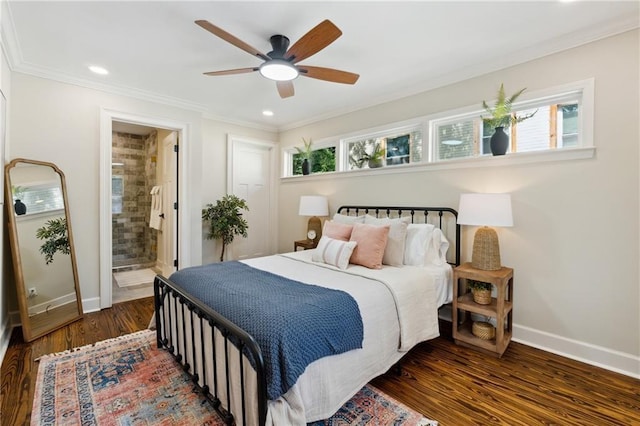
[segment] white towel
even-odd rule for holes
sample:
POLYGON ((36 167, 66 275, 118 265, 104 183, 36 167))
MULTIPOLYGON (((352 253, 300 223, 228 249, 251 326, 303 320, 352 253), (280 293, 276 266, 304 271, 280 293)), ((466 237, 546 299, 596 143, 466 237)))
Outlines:
POLYGON ((162 190, 161 186, 155 186, 150 190, 151 198, 151 206, 149 222, 149 226, 153 229, 162 230, 162 194, 162 190))

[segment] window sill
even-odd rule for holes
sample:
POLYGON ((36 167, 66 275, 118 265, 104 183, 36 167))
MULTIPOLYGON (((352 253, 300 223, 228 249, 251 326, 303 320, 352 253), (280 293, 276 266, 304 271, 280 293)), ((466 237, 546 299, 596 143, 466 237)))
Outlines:
POLYGON ((429 171, 474 168, 493 167, 512 166, 536 163, 541 163, 589 159, 595 156, 596 147, 588 147, 584 148, 578 148, 527 152, 494 156, 487 155, 479 157, 446 160, 430 163, 420 163, 405 165, 383 167, 378 169, 369 169, 329 172, 306 175, 280 177, 282 183, 341 178, 350 176, 357 177, 375 175, 406 173, 429 171))

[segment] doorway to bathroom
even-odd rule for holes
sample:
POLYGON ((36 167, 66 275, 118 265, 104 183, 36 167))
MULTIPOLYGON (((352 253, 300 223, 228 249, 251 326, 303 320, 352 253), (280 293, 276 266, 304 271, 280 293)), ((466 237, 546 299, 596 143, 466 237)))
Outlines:
POLYGON ((145 297, 153 296, 153 280, 156 274, 169 275, 175 268, 175 226, 174 205, 177 188, 177 157, 178 135, 175 131, 128 123, 112 121, 111 170, 111 190, 112 304, 145 297))

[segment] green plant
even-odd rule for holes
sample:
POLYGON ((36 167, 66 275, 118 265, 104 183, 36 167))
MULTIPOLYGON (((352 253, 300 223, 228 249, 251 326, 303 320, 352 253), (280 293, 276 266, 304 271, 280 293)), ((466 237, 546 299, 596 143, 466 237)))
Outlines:
POLYGON ((351 164, 361 169, 366 161, 371 168, 380 167, 385 156, 385 150, 380 142, 376 141, 372 144, 372 140, 362 140, 355 143, 350 150, 349 160, 351 164), (370 146, 374 146, 371 150, 367 150, 370 146))
POLYGON ((489 283, 479 281, 470 279, 467 279, 467 285, 470 289, 475 290, 486 290, 491 291, 493 286, 489 283))
POLYGON ((310 161, 313 152, 312 145, 312 139, 310 138, 308 142, 305 138, 302 138, 304 144, 304 148, 296 147, 295 148, 297 151, 301 156, 301 158, 306 159, 310 161))
POLYGON ((46 222, 44 226, 36 230, 36 238, 46 241, 39 249, 40 253, 45 255, 46 265, 52 263, 54 254, 59 251, 63 254, 70 254, 70 248, 67 230, 67 224, 65 216, 56 219, 52 219, 46 222))
POLYGON ((523 88, 515 93, 508 98, 506 96, 503 83, 501 84, 496 101, 492 109, 485 101, 482 102, 482 106, 491 117, 487 118, 481 117, 484 122, 488 124, 493 128, 500 127, 507 127, 511 124, 518 123, 530 118, 536 114, 537 110, 529 114, 519 116, 511 112, 513 104, 517 99, 527 88, 523 88))
POLYGON ((15 200, 16 199, 22 199, 22 197, 24 194, 27 188, 22 187, 20 186, 16 186, 12 185, 11 188, 12 194, 15 200))
POLYGON ((217 201, 215 205, 208 203, 202 211, 202 218, 209 221, 209 232, 207 236, 208 239, 218 239, 222 240, 222 248, 220 257, 220 261, 224 261, 224 254, 227 245, 233 242, 236 235, 247 237, 248 223, 242 216, 240 209, 249 210, 245 200, 233 195, 227 195, 217 201))

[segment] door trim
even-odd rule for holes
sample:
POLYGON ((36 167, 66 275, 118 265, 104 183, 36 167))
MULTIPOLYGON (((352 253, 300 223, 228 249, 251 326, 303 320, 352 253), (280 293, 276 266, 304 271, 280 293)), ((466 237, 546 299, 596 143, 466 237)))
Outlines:
POLYGON ((111 184, 112 174, 111 170, 112 154, 112 121, 116 121, 165 129, 177 132, 181 147, 178 153, 178 187, 177 238, 174 234, 174 249, 178 248, 178 262, 180 266, 188 265, 191 254, 190 247, 187 242, 180 239, 180 235, 191 228, 186 195, 189 182, 187 173, 188 155, 188 125, 185 123, 134 114, 105 108, 101 108, 100 113, 100 209, 99 252, 100 264, 99 269, 100 309, 112 307, 112 241, 111 184))
POLYGON ((270 195, 269 200, 269 209, 270 217, 268 242, 269 254, 275 254, 277 250, 278 221, 277 218, 277 197, 276 174, 277 166, 276 147, 279 145, 275 142, 231 134, 227 134, 227 194, 232 194, 234 185, 234 171, 233 167, 234 163, 233 159, 234 145, 237 142, 247 144, 269 149, 269 174, 268 178, 270 195))

